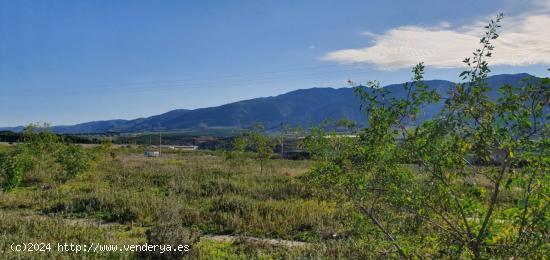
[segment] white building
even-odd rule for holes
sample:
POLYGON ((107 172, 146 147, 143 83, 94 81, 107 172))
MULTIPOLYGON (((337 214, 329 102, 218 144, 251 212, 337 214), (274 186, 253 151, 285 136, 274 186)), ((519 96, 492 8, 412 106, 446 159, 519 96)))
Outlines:
POLYGON ((145 157, 159 157, 160 155, 159 151, 145 151, 144 154, 145 157))

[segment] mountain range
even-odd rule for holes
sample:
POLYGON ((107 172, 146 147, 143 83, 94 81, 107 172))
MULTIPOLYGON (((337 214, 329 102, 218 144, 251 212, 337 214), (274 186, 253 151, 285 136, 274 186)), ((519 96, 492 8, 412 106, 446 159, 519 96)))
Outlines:
MULTIPOLYGON (((73 125, 51 126, 52 131, 59 133, 71 134, 78 133, 135 132, 158 131, 173 131, 196 128, 227 127, 248 127, 256 123, 262 123, 266 128, 275 127, 283 124, 307 126, 318 124, 328 119, 336 119, 346 118, 361 123, 365 123, 365 117, 360 108, 360 100, 356 97, 353 88, 314 88, 297 90, 276 96, 250 99, 213 107, 195 109, 191 110, 183 109, 173 110, 163 114, 131 120, 125 120, 121 119, 89 122, 73 125)), ((491 76, 487 81, 491 90, 488 95, 492 98, 498 97, 498 87, 504 84, 519 85, 523 79, 531 75, 523 73, 521 74, 506 74, 491 76)), ((443 80, 428 80, 423 82, 444 97, 455 83, 443 80)), ((444 104, 441 102, 424 107, 421 113, 421 118, 428 118, 437 114, 444 104)), ((391 96, 398 98, 405 97, 406 93, 402 84, 394 84, 383 87, 391 92, 391 96)), ((0 130, 22 131, 23 127, 5 127, 0 130)))

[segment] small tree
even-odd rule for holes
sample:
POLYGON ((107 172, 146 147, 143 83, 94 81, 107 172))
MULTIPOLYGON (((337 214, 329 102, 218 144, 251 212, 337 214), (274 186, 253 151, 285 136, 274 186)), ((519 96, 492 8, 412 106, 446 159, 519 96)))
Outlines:
POLYGON ((24 143, 19 145, 18 149, 16 149, 20 154, 20 156, 27 158, 26 163, 27 165, 26 172, 31 172, 38 178, 45 178, 53 172, 59 171, 59 166, 56 162, 56 156, 63 147, 62 139, 57 135, 49 131, 49 124, 30 124, 25 129, 23 133, 23 139, 24 143))
POLYGON ((304 179, 332 195, 351 202, 375 228, 372 237, 385 239, 370 240, 385 253, 393 246, 393 254, 402 258, 423 257, 477 258, 544 257, 550 253, 550 196, 550 130, 549 122, 550 79, 526 79, 521 86, 500 86, 500 97, 496 100, 489 98, 487 78, 490 70, 485 59, 491 56, 494 47, 490 42, 498 37, 497 31, 502 14, 487 26, 487 32, 481 40, 482 47, 474 52, 474 57, 463 60, 470 68, 459 75, 464 82, 456 84, 446 99, 443 109, 438 117, 422 122, 416 120, 423 106, 441 100, 440 94, 422 83, 424 68, 422 62, 413 69, 414 76, 412 82, 404 85, 406 97, 398 100, 375 82, 356 87, 356 92, 362 100, 369 124, 361 131, 359 137, 334 141, 319 129, 312 132, 306 141, 315 161, 314 166, 304 179), (406 163, 415 163, 414 167, 406 163))
POLYGON ((246 136, 242 135, 235 138, 231 144, 231 148, 225 151, 224 152, 225 159, 229 162, 229 167, 230 165, 231 170, 235 170, 239 168, 247 163, 248 157, 246 151, 248 145, 248 141, 246 136))
POLYGON ((273 152, 273 147, 268 137, 263 134, 264 127, 260 124, 256 124, 253 129, 249 134, 250 142, 252 150, 255 152, 257 160, 260 162, 260 173, 264 173, 263 172, 265 161, 269 159, 273 152))

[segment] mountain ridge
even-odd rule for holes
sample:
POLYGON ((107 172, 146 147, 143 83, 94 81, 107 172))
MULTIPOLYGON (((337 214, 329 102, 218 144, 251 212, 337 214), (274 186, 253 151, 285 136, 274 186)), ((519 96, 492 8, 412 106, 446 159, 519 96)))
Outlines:
MULTIPOLYGON (((67 125, 51 126, 52 131, 65 134, 118 132, 171 131, 195 128, 224 127, 247 127, 255 123, 261 123, 269 127, 275 127, 281 124, 299 125, 306 126, 318 124, 328 119, 335 119, 346 118, 361 123, 365 123, 365 117, 359 108, 360 104, 351 87, 335 88, 315 88, 300 89, 274 96, 256 98, 234 102, 218 106, 194 109, 180 109, 172 110, 162 114, 129 120, 120 119, 92 121, 74 125, 67 125)), ((492 98, 496 98, 498 94, 498 86, 505 84, 518 85, 522 79, 532 76, 526 73, 518 74, 502 74, 489 77, 487 81, 491 89, 488 94, 492 98)), ((444 96, 455 83, 444 80, 425 80, 424 83, 444 96)), ((420 117, 427 118, 434 116, 442 107, 443 102, 424 107, 420 117)), ((401 84, 388 85, 383 87, 391 92, 394 97, 403 98, 405 94, 401 84)), ((0 130, 22 131, 23 127, 5 127, 0 130)))

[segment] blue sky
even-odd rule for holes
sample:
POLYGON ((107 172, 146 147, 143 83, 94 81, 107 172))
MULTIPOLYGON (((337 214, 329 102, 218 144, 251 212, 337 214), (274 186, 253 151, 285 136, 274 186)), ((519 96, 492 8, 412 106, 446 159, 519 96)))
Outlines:
POLYGON ((384 85, 409 80, 412 64, 423 60, 428 66, 426 78, 455 80, 460 67, 459 61, 476 47, 484 23, 497 12, 504 12, 506 16, 500 41, 496 43, 493 74, 526 72, 545 77, 550 64, 550 0, 496 1, 485 0, 441 1, 197 1, 24 1, 0 0, 0 126, 24 125, 33 122, 48 122, 55 125, 116 118, 129 119, 157 114, 180 108, 189 109, 212 106, 249 98, 275 95, 302 88, 321 87, 344 87, 347 79, 359 82, 376 79, 384 85))

